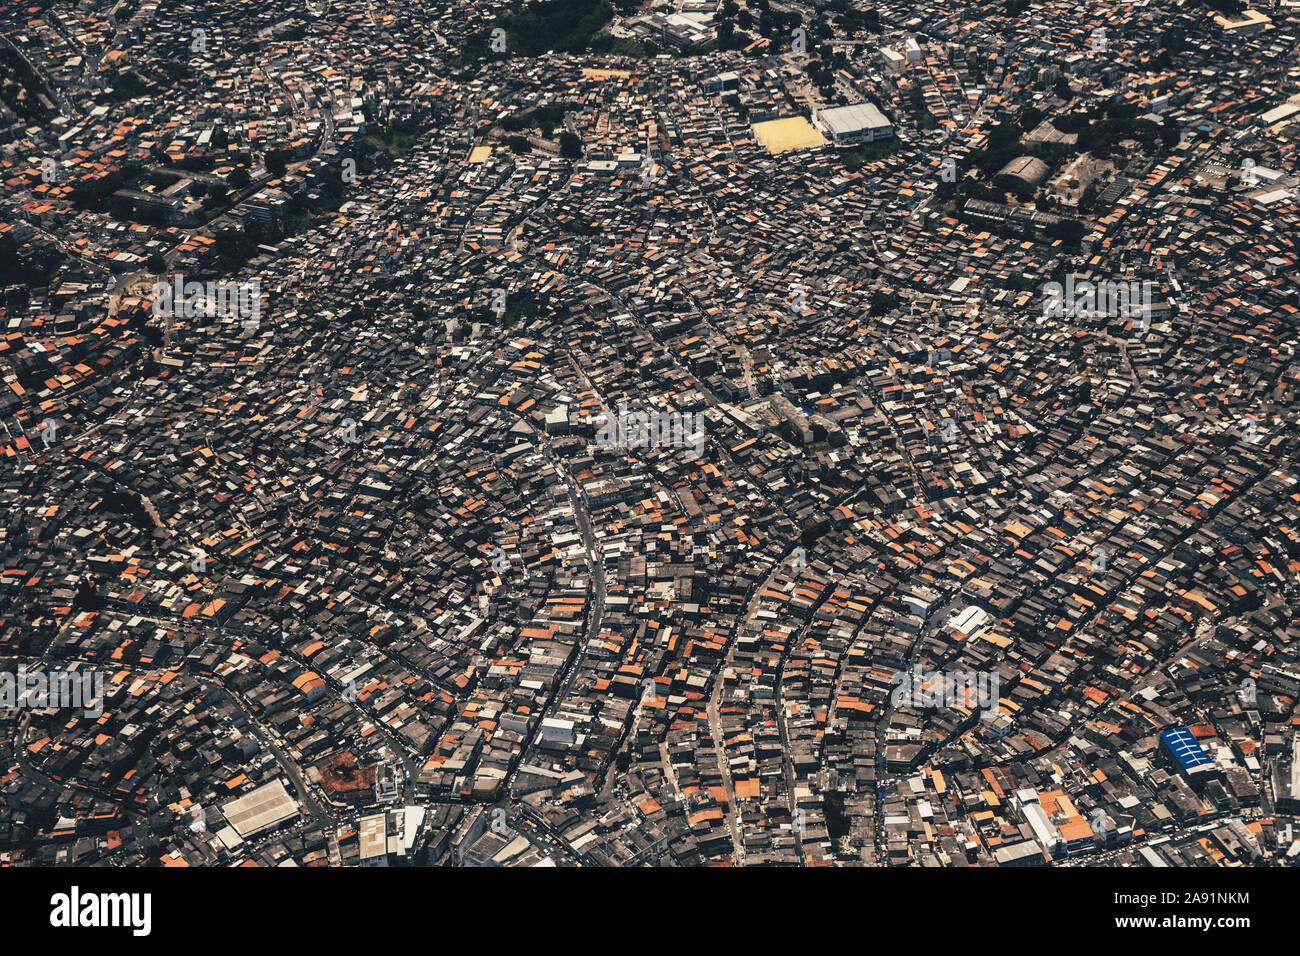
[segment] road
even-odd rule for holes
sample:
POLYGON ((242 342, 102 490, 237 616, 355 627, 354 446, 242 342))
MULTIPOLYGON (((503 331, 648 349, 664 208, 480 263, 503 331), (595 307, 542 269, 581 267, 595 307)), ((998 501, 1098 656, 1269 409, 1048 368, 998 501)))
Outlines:
POLYGON ((557 712, 585 658, 587 647, 597 640, 602 625, 607 586, 604 564, 581 491, 566 467, 558 460, 550 446, 546 444, 543 451, 566 486, 566 490, 587 555, 594 585, 589 611, 587 629, 565 665, 550 701, 530 730, 520 749, 520 756, 507 776, 502 789, 508 792, 521 766, 527 758, 543 721, 557 712))

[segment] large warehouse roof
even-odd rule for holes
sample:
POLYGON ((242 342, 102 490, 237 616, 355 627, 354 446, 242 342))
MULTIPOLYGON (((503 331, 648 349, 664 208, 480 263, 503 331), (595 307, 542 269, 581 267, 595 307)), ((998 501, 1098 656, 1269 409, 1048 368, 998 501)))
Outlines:
POLYGON ((888 126, 889 122, 873 104, 864 102, 857 104, 820 110, 818 118, 824 128, 838 136, 848 135, 862 129, 871 129, 888 126))
POLYGON ((243 839, 276 825, 298 814, 298 805, 288 793, 281 781, 276 780, 224 805, 220 810, 229 823, 243 839))

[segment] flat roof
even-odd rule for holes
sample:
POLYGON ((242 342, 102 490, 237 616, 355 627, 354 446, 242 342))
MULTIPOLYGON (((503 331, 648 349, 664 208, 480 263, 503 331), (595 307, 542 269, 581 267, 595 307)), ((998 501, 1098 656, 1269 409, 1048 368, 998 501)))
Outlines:
POLYGON ((1256 203, 1265 204, 1270 204, 1290 198, 1290 192, 1284 188, 1279 188, 1265 193, 1253 196, 1252 198, 1256 203))
POLYGON ((387 855, 387 839, 386 834, 387 814, 383 812, 361 818, 359 827, 360 859, 364 860, 387 855))
POLYGON ((1300 797, 1300 758, 1300 734, 1294 734, 1292 742, 1292 756, 1290 780, 1290 792, 1288 795, 1293 799, 1300 797))
POLYGON ((872 129, 891 125, 879 109, 869 102, 860 103, 820 110, 818 114, 819 123, 827 129, 837 134, 847 134, 863 129, 872 129))
POLYGON ((298 804, 289 794, 281 781, 275 780, 223 805, 220 811, 243 840, 299 814, 298 804))
POLYGON ((1239 18, 1229 15, 1214 15, 1214 21, 1224 29, 1235 29, 1254 24, 1271 24, 1270 18, 1258 10, 1247 9, 1242 12, 1239 18))
POLYGON ((1265 123, 1270 125, 1287 117, 1300 112, 1300 105, 1292 104, 1288 102, 1266 111, 1260 115, 1260 119, 1265 123))

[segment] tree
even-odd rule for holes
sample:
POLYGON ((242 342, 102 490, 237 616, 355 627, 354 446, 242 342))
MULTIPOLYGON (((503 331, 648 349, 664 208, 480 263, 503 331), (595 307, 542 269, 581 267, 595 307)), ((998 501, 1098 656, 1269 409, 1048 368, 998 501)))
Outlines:
POLYGON ((277 177, 283 176, 287 169, 287 162, 290 152, 286 149, 273 149, 267 153, 266 160, 266 166, 267 170, 277 177))
POLYGON ((131 202, 123 197, 113 196, 109 202, 109 210, 111 215, 116 219, 120 221, 126 221, 131 218, 132 210, 132 206, 131 202))
POLYGON ((1177 123, 1167 117, 1162 123, 1159 128, 1162 145, 1167 149, 1171 149, 1179 144, 1181 135, 1177 123))
POLYGON ((1079 208, 1084 212, 1091 212, 1095 207, 1100 191, 1098 183, 1094 181, 1089 183, 1085 188, 1079 202, 1079 208))
POLYGON ((570 159, 579 159, 582 155, 582 146, 581 141, 578 136, 566 130, 559 135, 559 143, 562 157, 570 159))
POLYGON ((1086 231, 1083 223, 1075 219, 1065 219, 1060 222, 1051 224, 1047 228, 1048 236, 1054 239, 1059 239, 1068 244, 1077 244, 1082 238, 1086 231))
POLYGON ((875 316, 881 316, 898 307, 900 300, 897 292, 887 292, 883 290, 876 290, 870 294, 870 315, 875 316))
POLYGON ((204 205, 210 208, 215 207, 226 200, 228 191, 224 185, 217 183, 211 186, 204 201, 204 205))

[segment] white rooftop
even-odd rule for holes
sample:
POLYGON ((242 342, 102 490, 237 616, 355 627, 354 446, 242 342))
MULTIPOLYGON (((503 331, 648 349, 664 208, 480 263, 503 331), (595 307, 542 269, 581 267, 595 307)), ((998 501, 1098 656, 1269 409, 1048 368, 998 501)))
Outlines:
POLYGON ((865 102, 846 106, 823 109, 818 114, 819 122, 824 128, 838 135, 844 135, 863 129, 871 129, 888 126, 889 122, 873 104, 865 102))
POLYGON ((275 780, 225 804, 221 809, 223 815, 243 840, 298 814, 298 804, 289 794, 281 781, 275 780))

